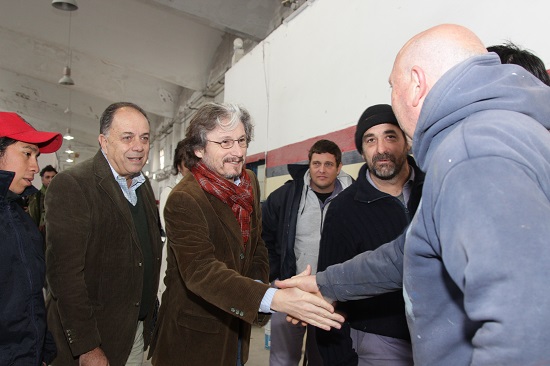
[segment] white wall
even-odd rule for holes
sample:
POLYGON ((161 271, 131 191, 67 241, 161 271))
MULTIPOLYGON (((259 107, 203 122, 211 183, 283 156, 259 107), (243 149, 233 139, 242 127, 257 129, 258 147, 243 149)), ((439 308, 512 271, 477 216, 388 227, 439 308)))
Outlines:
POLYGON ((509 0, 468 0, 454 1, 428 0, 318 0, 309 2, 295 18, 282 25, 227 72, 225 83, 225 100, 242 104, 249 109, 256 125, 255 138, 247 152, 251 155, 354 125, 364 109, 373 104, 390 102, 390 90, 387 81, 396 53, 409 38, 423 30, 441 23, 458 23, 473 29, 487 46, 510 40, 534 52, 550 67, 550 52, 546 32, 550 11, 550 3, 546 0, 532 0, 521 3, 509 0))

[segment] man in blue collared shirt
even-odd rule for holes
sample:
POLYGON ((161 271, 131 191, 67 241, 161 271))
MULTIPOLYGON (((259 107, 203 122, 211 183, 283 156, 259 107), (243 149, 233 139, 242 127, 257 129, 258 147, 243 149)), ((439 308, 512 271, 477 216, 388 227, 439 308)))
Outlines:
POLYGON ((148 158, 150 127, 148 118, 141 108, 131 103, 122 102, 108 106, 100 120, 99 150, 95 157, 59 174, 48 190, 46 225, 49 231, 47 238, 47 274, 51 291, 48 297, 48 317, 59 351, 54 365, 142 365, 144 350, 148 344, 153 325, 162 246, 156 202, 150 183, 141 172, 148 158))

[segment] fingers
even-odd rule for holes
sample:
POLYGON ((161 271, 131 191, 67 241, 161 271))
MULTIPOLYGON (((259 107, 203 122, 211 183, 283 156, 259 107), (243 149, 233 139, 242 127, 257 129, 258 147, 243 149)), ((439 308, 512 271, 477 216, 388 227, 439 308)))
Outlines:
POLYGON ((273 310, 286 313, 297 321, 290 320, 294 324, 298 324, 298 319, 302 321, 325 330, 330 330, 331 327, 340 329, 340 323, 345 320, 340 314, 334 313, 334 309, 332 305, 325 301, 323 298, 296 288, 290 288, 277 290, 273 298, 271 306, 273 310))
POLYGON ((302 321, 325 330, 330 330, 330 328, 335 328, 340 329, 341 325, 340 324, 345 320, 342 315, 334 312, 334 307, 323 299, 308 293, 305 293, 302 300, 303 308, 298 318, 302 321))
POLYGON ((309 265, 307 265, 305 270, 299 274, 295 276, 292 277, 307 276, 311 275, 311 265, 307 264, 309 265))
POLYGON ((275 287, 283 289, 293 287, 297 287, 297 280, 293 278, 288 279, 283 281, 277 280, 274 283, 275 287))
POLYGON ((279 288, 300 287, 301 281, 304 278, 308 278, 311 274, 311 266, 307 265, 305 270, 297 275, 296 275, 289 279, 283 281, 277 280, 275 282, 275 286, 279 288))
POLYGON ((300 321, 300 320, 288 315, 286 317, 286 321, 293 324, 294 325, 298 325, 296 324, 301 323, 302 326, 306 326, 307 324, 307 323, 300 321))
POLYGON ((275 285, 280 288, 285 288, 296 287, 304 291, 314 293, 319 293, 319 288, 318 288, 315 275, 309 275, 307 276, 296 276, 291 278, 284 281, 275 281, 275 285))
POLYGON ((341 329, 341 323, 345 320, 339 314, 333 313, 334 314, 326 313, 321 313, 320 315, 315 313, 309 313, 302 319, 302 321, 317 327, 328 331, 332 328, 341 329))

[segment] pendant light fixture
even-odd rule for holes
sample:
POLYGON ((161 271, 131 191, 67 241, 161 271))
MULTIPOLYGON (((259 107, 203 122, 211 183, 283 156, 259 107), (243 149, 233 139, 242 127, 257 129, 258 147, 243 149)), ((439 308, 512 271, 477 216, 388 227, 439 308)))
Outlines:
POLYGON ((63 138, 69 141, 74 139, 75 138, 71 135, 70 130, 70 128, 67 128, 65 135, 63 135, 63 138))
POLYGON ((62 78, 58 81, 59 84, 64 85, 74 85, 74 82, 72 78, 71 77, 71 71, 70 66, 65 66, 64 69, 62 78))
POLYGON ((78 9, 78 4, 77 6, 76 0, 53 0, 51 4, 54 7, 61 10, 68 11, 74 11, 78 9))
MULTIPOLYGON (((58 83, 62 85, 74 85, 74 81, 71 77, 71 67, 72 55, 70 46, 71 44, 71 25, 72 13, 69 13, 69 19, 68 40, 67 53, 68 59, 67 66, 64 67, 63 72, 63 76, 59 79, 58 83)), ((72 10, 76 10, 76 7, 75 9, 72 10)))
POLYGON ((63 136, 63 138, 69 141, 73 140, 74 136, 71 135, 70 129, 72 122, 72 109, 71 111, 72 94, 71 89, 69 89, 69 104, 67 108, 65 109, 64 113, 68 115, 68 126, 66 130, 66 132, 63 136))

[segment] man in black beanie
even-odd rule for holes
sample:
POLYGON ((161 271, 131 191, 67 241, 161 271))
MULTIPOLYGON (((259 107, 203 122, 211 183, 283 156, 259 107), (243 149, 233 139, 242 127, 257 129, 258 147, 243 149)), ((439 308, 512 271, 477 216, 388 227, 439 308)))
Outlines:
MULTIPOLYGON (((408 155, 409 147, 405 134, 400 128, 391 107, 385 103, 367 108, 358 121, 355 136, 356 149, 363 157, 366 163, 361 168, 356 182, 334 199, 327 212, 320 247, 318 267, 320 271, 331 265, 345 261, 364 251, 371 250, 399 236, 414 215, 420 199, 424 175, 417 167, 412 157, 408 155)), ((407 366, 413 364, 410 338, 406 321, 403 297, 400 292, 393 292, 370 299, 339 303, 336 308, 347 315, 347 323, 339 330, 335 329, 329 332, 320 330, 316 331, 319 348, 325 365, 388 365, 407 366)))

